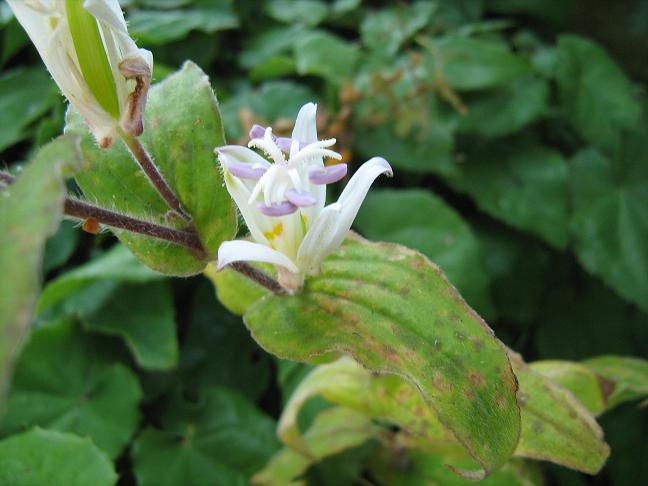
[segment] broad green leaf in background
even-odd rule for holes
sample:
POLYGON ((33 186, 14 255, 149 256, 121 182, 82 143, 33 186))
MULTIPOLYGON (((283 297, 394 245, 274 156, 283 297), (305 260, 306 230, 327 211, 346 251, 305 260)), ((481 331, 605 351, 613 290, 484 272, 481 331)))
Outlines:
MULTIPOLYGON (((249 40, 238 57, 239 64, 244 68, 254 72, 269 68, 272 63, 289 61, 292 66, 292 71, 294 71, 294 61, 292 57, 292 49, 298 37, 304 34, 308 30, 302 25, 291 25, 265 30, 249 40)), ((230 126, 225 128, 229 130, 230 126)))
POLYGON ((278 21, 289 24, 305 25, 310 27, 314 27, 323 21, 327 16, 329 12, 329 7, 325 2, 316 0, 270 0, 265 5, 265 12, 272 18, 278 21))
POLYGON ((80 234, 77 223, 72 221, 62 221, 56 233, 47 240, 43 263, 43 272, 46 274, 50 271, 61 266, 71 257, 75 250, 79 240, 80 234))
POLYGON ((338 85, 342 80, 351 78, 359 56, 359 49, 352 44, 332 34, 318 31, 303 35, 298 38, 294 48, 297 71, 302 75, 313 75, 321 77, 333 84, 338 85))
POLYGON ((399 190, 387 190, 373 190, 365 200, 355 221, 355 226, 369 239, 398 243, 420 251, 443 269, 452 284, 456 286, 465 300, 489 320, 493 315, 493 308, 489 294, 489 280, 484 268, 483 259, 479 243, 468 225, 459 214, 442 200, 429 192, 415 189, 399 190))
POLYGON ((58 102, 54 85, 50 77, 45 69, 39 68, 19 68, 3 73, 0 77, 0 152, 14 144, 30 136, 29 126, 47 112, 58 102))
POLYGON ((173 303, 173 296, 168 282, 156 282, 143 285, 123 285, 116 289, 104 303, 97 308, 81 314, 82 325, 88 330, 122 338, 132 353, 138 365, 147 370, 166 370, 176 367, 178 359, 178 348, 173 303))
POLYGON ((42 263, 46 238, 55 232, 62 216, 64 199, 66 190, 63 175, 64 167, 75 168, 78 164, 78 141, 75 137, 67 136, 58 139, 40 150, 32 161, 19 176, 17 181, 8 187, 0 188, 0 266, 2 273, 0 280, 0 293, 3 302, 0 308, 0 417, 4 408, 4 400, 13 363, 19 347, 31 323, 32 315, 40 285, 42 263))
POLYGON ((648 151, 645 146, 645 131, 624 138, 622 147, 615 161, 593 149, 585 149, 575 155, 570 166, 570 181, 572 209, 570 227, 575 252, 583 265, 591 272, 599 276, 620 295, 636 304, 645 311, 648 311, 648 210, 648 151))
POLYGON ((274 432, 274 422, 238 393, 225 388, 204 388, 201 400, 195 404, 176 399, 163 414, 161 430, 151 427, 146 428, 134 443, 133 452, 135 475, 142 486, 155 485, 200 484, 207 478, 215 484, 246 484, 245 478, 262 468, 278 447, 274 432))
POLYGON ((543 115, 546 110, 549 96, 549 85, 545 80, 535 77, 524 77, 493 90, 481 93, 473 98, 463 99, 468 108, 467 114, 462 117, 459 126, 460 131, 479 134, 485 137, 497 137, 512 134, 543 115))
POLYGON ((132 10, 128 16, 129 30, 143 45, 161 45, 184 38, 192 31, 196 30, 211 34, 222 30, 233 29, 239 27, 239 21, 232 8, 232 0, 200 0, 193 3, 192 8, 167 10, 132 10))
POLYGON ((360 413, 341 407, 335 407, 324 411, 319 415, 303 437, 311 456, 306 456, 287 447, 283 448, 273 456, 264 469, 253 476, 252 483, 264 486, 296 486, 305 484, 298 479, 312 463, 320 461, 324 458, 361 444, 372 438, 375 428, 367 417, 360 413))
POLYGON ((648 397, 648 361, 632 357, 616 356, 602 356, 593 358, 584 361, 583 364, 603 379, 602 388, 607 387, 606 394, 608 408, 614 407, 622 402, 630 400, 642 399, 648 397))
POLYGON ((196 290, 191 310, 191 316, 181 350, 180 371, 185 387, 194 392, 205 387, 225 386, 236 389, 251 399, 256 400, 264 393, 271 380, 271 361, 253 340, 238 318, 225 310, 216 300, 211 286, 204 284, 196 290))
POLYGON ((102 255, 48 282, 40 295, 37 308, 38 312, 42 312, 77 293, 83 289, 96 284, 103 284, 110 282, 114 288, 117 283, 145 283, 163 279, 162 275, 151 270, 138 261, 136 257, 123 245, 117 244, 102 255))
POLYGON ((528 74, 530 67, 526 61, 512 53, 510 49, 504 42, 466 37, 451 36, 433 40, 425 38, 420 40, 431 55, 432 69, 439 71, 445 80, 452 88, 462 91, 476 90, 490 88, 498 86, 528 74))
POLYGON ((302 361, 334 351, 347 352, 364 366, 375 372, 400 375, 416 385, 426 401, 437 413, 441 422, 451 430, 471 455, 487 472, 503 464, 513 453, 519 437, 519 411, 515 397, 516 385, 505 350, 486 325, 462 300, 437 267, 419 253, 394 244, 374 244, 356 238, 348 241, 324 262, 320 276, 309 279, 302 294, 292 297, 270 296, 250 307, 243 318, 260 346, 281 358, 302 361))
MULTIPOLYGON (((167 242, 117 230, 116 235, 145 264, 162 273, 187 276, 199 272, 213 256, 222 241, 233 238, 236 233, 236 216, 233 203, 223 184, 221 173, 212 150, 224 144, 224 136, 217 102, 206 75, 194 63, 186 62, 182 69, 152 88, 146 110, 145 129, 142 142, 152 155, 171 188, 175 191, 184 207, 193 217, 192 223, 207 252, 206 260, 199 258, 186 249, 167 242)), ((78 115, 71 115, 66 130, 83 133, 82 149, 85 163, 82 171, 77 174, 76 180, 88 199, 97 204, 141 218, 164 224, 168 207, 149 184, 144 175, 131 158, 122 142, 118 140, 110 150, 103 150, 98 147, 78 115)))
MULTIPOLYGON (((317 96, 308 88, 290 81, 272 81, 262 84, 258 90, 245 89, 229 99, 222 105, 223 118, 229 139, 241 139, 241 144, 246 145, 248 140, 247 133, 253 121, 264 124, 273 124, 280 121, 284 126, 287 121, 291 130, 295 115, 304 103, 317 101, 317 96), (248 114, 254 115, 255 120, 245 120, 247 124, 242 123, 248 114)), ((277 127, 273 126, 274 131, 277 127)))
POLYGON ((541 237, 553 246, 563 250, 568 242, 567 206, 567 188, 568 168, 566 162, 558 152, 539 146, 490 146, 473 150, 457 174, 448 177, 449 183, 459 191, 470 195, 481 209, 493 216, 517 228, 534 234, 541 237))
POLYGON ((518 396, 522 411, 522 431, 516 454, 523 457, 552 461, 565 466, 590 474, 597 474, 603 466, 610 453, 609 447, 603 439, 603 433, 600 427, 584 406, 569 392, 545 378, 523 362, 519 356, 510 352, 511 362, 521 390, 518 396))
POLYGON ((556 71, 559 90, 566 114, 576 129, 586 141, 600 148, 613 150, 618 142, 621 129, 633 129, 640 123, 641 107, 633 93, 631 84, 623 72, 600 46, 585 38, 573 35, 565 35, 559 38, 558 47, 558 61, 556 71))
POLYGON ((142 394, 137 378, 132 371, 115 359, 109 343, 84 333, 74 323, 65 321, 46 325, 33 331, 18 360, 5 418, 0 424, 0 431, 4 436, 35 425, 89 437, 112 458, 117 457, 133 436, 139 421, 138 405, 142 394))
POLYGON ((438 5, 433 2, 417 2, 411 5, 403 4, 369 13, 360 24, 360 31, 363 44, 371 49, 390 55, 395 54, 403 43, 418 31, 426 26, 438 5))
POLYGON ((420 128, 405 136, 397 134, 390 124, 382 124, 375 126, 358 126, 355 133, 354 144, 357 151, 366 158, 379 155, 387 159, 393 167, 417 173, 428 173, 451 174, 456 171, 456 165, 453 161, 451 155, 454 145, 452 129, 445 121, 432 118, 429 126, 420 128))
POLYGON ((519 234, 502 226, 495 226, 490 222, 476 226, 480 242, 484 259, 484 266, 488 275, 492 299, 496 307, 496 312, 499 317, 510 321, 521 327, 526 327, 538 316, 551 260, 549 250, 537 239, 519 234))
POLYGON ((67 433, 41 429, 37 427, 31 430, 0 441, 0 484, 10 486, 33 486, 46 484, 52 486, 110 486, 115 484, 118 478, 110 459, 87 437, 83 438, 67 433))

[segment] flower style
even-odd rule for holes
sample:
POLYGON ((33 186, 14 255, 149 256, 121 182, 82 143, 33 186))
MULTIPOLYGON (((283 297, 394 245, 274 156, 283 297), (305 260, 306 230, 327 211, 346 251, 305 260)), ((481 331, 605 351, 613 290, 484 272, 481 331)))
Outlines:
POLYGON ((9 5, 31 39, 55 81, 65 96, 85 119, 99 144, 104 148, 109 146, 120 132, 130 135, 139 136, 143 129, 142 118, 151 77, 153 60, 150 51, 138 48, 128 34, 126 22, 117 0, 8 0, 9 5))
POLYGON ((351 179, 336 202, 325 207, 326 185, 341 180, 347 174, 347 165, 342 163, 327 166, 323 163, 325 158, 340 160, 342 156, 329 148, 335 144, 335 139, 317 141, 316 105, 308 102, 299 112, 291 138, 275 138, 270 127, 265 128, 255 125, 250 131, 249 148, 240 146, 225 146, 214 149, 222 167, 227 188, 237 205, 255 242, 241 240, 224 242, 218 250, 218 270, 235 261, 254 261, 271 263, 277 265, 280 285, 291 291, 299 289, 303 283, 304 276, 317 274, 323 260, 342 243, 373 181, 382 173, 392 176, 392 170, 386 159, 374 157, 361 166, 351 179), (260 149, 271 159, 272 163, 251 149, 260 149))

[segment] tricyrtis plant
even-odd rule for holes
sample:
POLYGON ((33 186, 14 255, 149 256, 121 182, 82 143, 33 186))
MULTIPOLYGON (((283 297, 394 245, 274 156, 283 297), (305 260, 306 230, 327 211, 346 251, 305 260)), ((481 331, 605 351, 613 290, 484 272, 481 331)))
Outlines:
MULTIPOLYGON (((376 153, 348 179, 348 165, 334 149, 335 138, 318 139, 317 106, 309 101, 296 113, 290 136, 269 126, 251 125, 247 147, 226 144, 218 103, 206 74, 192 61, 151 88, 152 53, 138 48, 130 37, 117 0, 8 1, 69 103, 64 134, 41 149, 18 177, 1 172, 0 231, 2 238, 0 294, 10 303, 0 309, 0 361, 4 388, 16 355, 16 347, 31 325, 45 240, 64 217, 76 220, 87 232, 111 231, 149 271, 122 253, 112 253, 96 267, 77 272, 41 297, 39 312, 43 313, 62 300, 67 288, 82 286, 104 271, 133 285, 147 285, 146 299, 169 299, 157 275, 186 276, 204 273, 215 282, 221 303, 241 316, 251 335, 266 351, 283 359, 318 365, 299 385, 282 414, 277 435, 285 445, 260 472, 259 456, 246 463, 245 472, 260 484, 292 484, 312 463, 371 440, 377 444, 369 462, 372 474, 388 482, 403 480, 396 458, 405 450, 413 460, 415 476, 444 482, 493 476, 537 483, 528 459, 549 460, 593 475, 602 467, 610 451, 593 416, 616 403, 645 394, 645 372, 630 376, 624 371, 641 368, 614 357, 585 363, 527 363, 499 340, 481 317, 468 306, 437 265, 420 253, 401 245, 368 241, 349 231, 368 191, 379 175, 393 175, 389 162, 376 153), (298 414, 308 399, 320 394, 333 406, 320 413, 307 431, 299 430, 298 414), (349 179, 336 201, 327 205, 327 186, 349 179), (72 174, 80 193, 67 193, 64 175, 72 174), (248 229, 238 234, 237 212, 248 229), (613 388, 631 390, 622 396, 611 394, 613 388)), ((103 356, 94 363, 101 373, 91 393, 77 383, 82 399, 69 402, 81 411, 74 425, 18 404, 32 393, 52 394, 40 372, 69 353, 100 353, 97 345, 74 339, 74 324, 65 321, 39 331, 20 358, 5 427, 15 434, 26 423, 60 431, 33 430, 0 443, 0 484, 5 480, 3 464, 11 459, 46 476, 48 472, 22 449, 30 447, 65 447, 95 458, 99 485, 115 482, 106 456, 116 459, 135 433, 141 389, 131 371, 103 356), (125 428, 95 418, 92 411, 114 409, 107 390, 121 390, 120 413, 129 420, 125 428), (81 443, 60 432, 88 436, 93 442, 81 443), (37 358, 50 342, 60 352, 37 358), (48 366, 29 365, 38 358, 48 366), (90 411, 77 404, 92 403, 90 411)), ((155 484, 161 473, 150 463, 148 451, 178 442, 149 427, 133 447, 135 469, 142 484, 155 484)), ((169 362, 155 359, 132 330, 122 328, 112 334, 125 336, 139 366, 159 370, 169 362)), ((218 424, 209 408, 186 433, 184 454, 218 424)), ((263 423, 230 392, 212 392, 206 404, 225 404, 263 423)), ((101 306, 87 305, 81 314, 95 316, 95 326, 102 328, 101 306)), ((141 303, 126 291, 119 297, 136 312, 141 303)), ((166 419, 180 429, 172 408, 166 419)))

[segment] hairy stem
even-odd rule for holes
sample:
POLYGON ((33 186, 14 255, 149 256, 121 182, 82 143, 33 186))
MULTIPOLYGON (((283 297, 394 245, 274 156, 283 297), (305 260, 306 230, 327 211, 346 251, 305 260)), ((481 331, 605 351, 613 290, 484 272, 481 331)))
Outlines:
POLYGON ((167 204, 187 221, 191 221, 191 216, 185 211, 177 197, 166 181, 156 165, 137 137, 132 136, 124 133, 122 137, 129 149, 135 160, 146 175, 152 185, 167 204))
POLYGON ((153 237, 173 243, 190 249, 202 256, 207 254, 195 232, 171 228, 135 218, 101 208, 71 197, 66 197, 64 205, 64 214, 67 216, 84 220, 89 218, 93 218, 103 225, 153 237))
POLYGON ((269 275, 262 271, 257 269, 250 265, 244 262, 235 262, 228 265, 233 269, 262 286, 266 288, 277 295, 287 295, 287 291, 273 278, 269 275))
MULTIPOLYGON (((180 230, 137 219, 132 217, 101 208, 75 198, 67 196, 64 202, 64 214, 69 217, 84 220, 94 218, 98 223, 112 228, 116 228, 164 240, 187 248, 193 251, 202 258, 208 255, 195 231, 180 230)), ((233 269, 277 295, 287 295, 286 290, 274 279, 263 271, 259 270, 244 262, 236 262, 229 265, 233 269)), ((15 181, 15 177, 5 171, 0 171, 0 182, 9 185, 15 181)))

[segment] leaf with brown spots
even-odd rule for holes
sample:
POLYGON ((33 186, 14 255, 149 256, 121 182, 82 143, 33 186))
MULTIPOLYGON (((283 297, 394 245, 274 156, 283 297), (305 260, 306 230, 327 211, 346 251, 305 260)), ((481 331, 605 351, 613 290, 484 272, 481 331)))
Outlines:
POLYGON ((520 384, 519 400, 522 412, 522 432, 516 454, 518 456, 551 461, 590 474, 596 474, 603 466, 611 450, 603 439, 603 433, 600 427, 584 406, 566 389, 552 382, 523 362, 519 355, 510 352, 511 363, 520 384))
POLYGON ((517 383, 504 348, 484 321, 466 304, 437 267, 421 254, 399 245, 369 242, 354 237, 323 263, 321 275, 307 280, 303 293, 295 296, 267 296, 248 309, 243 318, 256 340, 268 351, 282 358, 311 363, 316 356, 331 352, 346 352, 371 372, 397 375, 412 383, 446 428, 450 431, 487 473, 505 463, 515 450, 520 432, 520 412, 516 399, 517 383), (470 380, 471 373, 479 373, 481 386, 475 386, 470 380), (403 288, 410 289, 406 298, 402 293, 403 288), (476 340, 482 343, 476 350, 473 344, 476 340))

